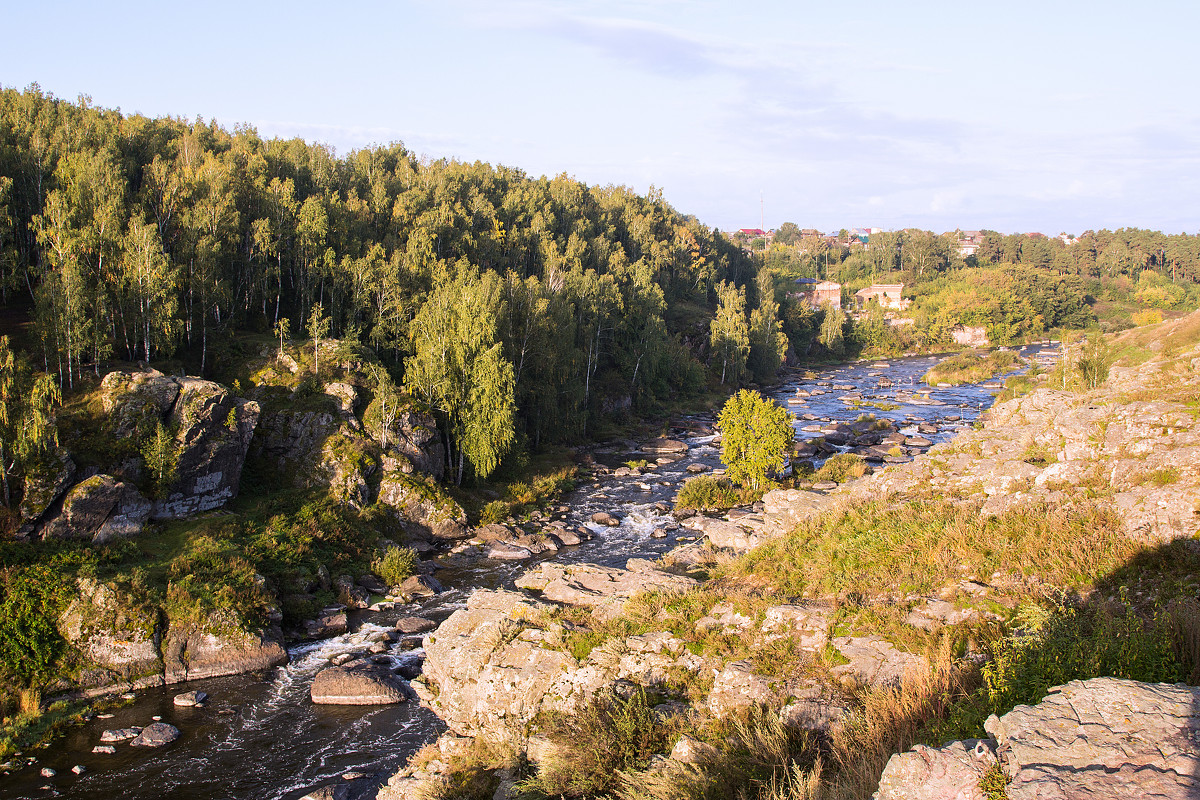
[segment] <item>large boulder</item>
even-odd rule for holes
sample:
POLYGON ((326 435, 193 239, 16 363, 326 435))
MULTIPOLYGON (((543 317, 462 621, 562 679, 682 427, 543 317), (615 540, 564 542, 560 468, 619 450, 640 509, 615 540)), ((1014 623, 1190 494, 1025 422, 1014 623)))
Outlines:
POLYGON ((1200 688, 1175 684, 1150 684, 1115 678, 1097 678, 1055 687, 1038 705, 1021 705, 999 718, 991 716, 983 726, 994 739, 954 742, 938 750, 922 746, 892 757, 883 773, 874 800, 984 800, 979 779, 998 762, 1009 780, 1003 795, 1011 800, 1093 800, 1097 798, 1149 798, 1153 800, 1189 800, 1200 795, 1200 747, 1196 746, 1200 724, 1200 688))
POLYGON ((366 661, 356 661, 320 670, 315 676, 310 691, 312 702, 316 704, 349 705, 374 705, 395 704, 405 701, 411 695, 407 683, 385 667, 366 661))
POLYGON ((169 684, 262 670, 287 663, 288 655, 282 645, 277 631, 249 632, 241 630, 233 619, 221 614, 213 614, 206 620, 204 626, 172 625, 162 645, 165 682, 169 684))
POLYGON ((60 513, 47 523, 42 530, 44 538, 73 539, 89 539, 98 544, 118 538, 135 536, 141 533, 143 525, 150 515, 153 506, 134 486, 117 480, 110 475, 100 474, 87 479, 74 486, 65 496, 60 513))
POLYGON ((653 569, 634 571, 583 564, 567 565, 545 562, 518 578, 514 583, 519 587, 539 591, 545 599, 557 602, 588 607, 601 616, 614 617, 620 614, 626 602, 638 593, 653 590, 663 592, 684 592, 696 586, 697 582, 693 579, 653 569))
POLYGON ((979 783, 984 775, 996 762, 994 743, 977 740, 963 742, 954 742, 938 750, 919 744, 910 751, 893 756, 888 762, 881 777, 878 790, 873 796, 873 800, 988 800, 979 783))
POLYGON ((181 734, 177 727, 163 722, 154 722, 141 730, 137 737, 132 740, 131 746, 156 748, 164 746, 178 739, 181 734))
POLYGON ((21 519, 27 522, 37 521, 71 484, 76 472, 76 467, 67 450, 59 446, 27 468, 24 483, 24 491, 19 508, 21 519))
POLYGON ((157 609, 137 603, 114 587, 89 578, 79 578, 76 584, 76 596, 60 616, 58 627, 64 638, 76 648, 84 660, 80 682, 87 685, 124 681, 160 672, 162 667, 158 646, 159 631, 157 609))
POLYGON ((684 526, 700 531, 707 537, 714 547, 731 550, 737 553, 745 553, 757 546, 761 541, 762 537, 758 532, 747 529, 736 523, 702 515, 696 515, 684 521, 684 526))
POLYGON ((219 384, 195 378, 177 378, 181 390, 168 418, 177 431, 176 440, 179 450, 174 481, 154 508, 156 518, 179 518, 220 507, 236 496, 245 459, 260 413, 258 403, 231 396, 219 384))
POLYGON ((574 658, 563 652, 542 647, 540 642, 524 634, 533 629, 529 621, 544 615, 547 607, 515 592, 478 590, 469 597, 466 608, 457 610, 423 641, 426 657, 423 669, 423 682, 414 682, 413 686, 452 730, 467 736, 499 731, 509 724, 524 725, 536 716, 558 679, 578 666, 574 658))
POLYGON ((452 529, 459 530, 453 526, 446 526, 442 523, 455 523, 465 525, 467 517, 462 507, 444 492, 433 480, 414 475, 394 471, 384 475, 380 484, 378 502, 388 506, 410 532, 430 536, 436 531, 452 529))
POLYGON ((815 518, 838 507, 839 500, 832 495, 797 489, 777 489, 766 493, 763 498, 765 523, 764 532, 768 534, 785 533, 791 530, 801 522, 815 518))
POLYGON ((180 392, 180 380, 151 369, 143 371, 130 373, 117 371, 108 373, 101 382, 99 398, 107 419, 109 429, 116 439, 144 439, 153 434, 175 404, 180 392))

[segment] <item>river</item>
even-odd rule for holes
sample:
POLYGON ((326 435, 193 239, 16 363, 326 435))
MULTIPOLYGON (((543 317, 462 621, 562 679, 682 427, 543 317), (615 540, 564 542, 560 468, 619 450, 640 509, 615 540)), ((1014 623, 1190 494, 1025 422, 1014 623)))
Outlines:
MULTIPOLYGON (((532 562, 487 561, 438 571, 436 578, 453 589, 437 597, 390 611, 358 613, 349 634, 289 648, 290 664, 261 675, 240 675, 139 692, 130 704, 77 727, 47 747, 36 751, 37 763, 0 778, 0 798, 146 799, 213 800, 220 798, 291 800, 350 771, 366 774, 352 783, 352 799, 367 798, 419 748, 445 730, 438 718, 415 703, 377 707, 314 706, 308 698, 312 677, 338 654, 363 650, 370 634, 393 626, 398 617, 416 615, 439 621, 463 605, 473 587, 505 587, 532 562), (133 748, 118 743, 115 755, 92 754, 103 730, 146 725, 158 718, 181 729, 181 739, 162 749, 133 748), (212 698, 204 708, 176 708, 171 701, 176 693, 193 689, 205 690, 212 698), (43 766, 58 772, 53 778, 41 777, 43 766), (81 775, 71 773, 75 764, 85 768, 81 775)), ((801 387, 811 395, 791 405, 799 439, 821 435, 801 429, 830 421, 852 421, 864 412, 893 420, 907 433, 923 422, 937 426, 937 432, 921 434, 936 443, 952 437, 957 427, 969 426, 993 401, 997 382, 923 390, 918 380, 939 358, 921 357, 879 362, 865 361, 790 373, 767 393, 785 404, 801 387), (860 392, 863 401, 884 406, 854 405, 838 398, 860 392)), ((689 443, 688 453, 680 460, 640 475, 620 478, 602 476, 581 485, 563 500, 571 508, 566 521, 586 525, 597 535, 591 540, 538 559, 623 566, 629 557, 657 558, 681 542, 690 541, 696 532, 677 526, 666 511, 693 462, 719 469, 719 451, 712 445, 711 418, 686 419, 671 434, 689 443), (623 520, 619 527, 607 528, 589 522, 595 511, 609 511, 623 520)), ((614 467, 633 456, 622 446, 594 448, 596 461, 614 467)), ((397 642, 388 654, 397 667, 418 662, 422 653, 397 642)), ((1042 350, 1035 346, 1021 354, 1037 354, 1042 350)))

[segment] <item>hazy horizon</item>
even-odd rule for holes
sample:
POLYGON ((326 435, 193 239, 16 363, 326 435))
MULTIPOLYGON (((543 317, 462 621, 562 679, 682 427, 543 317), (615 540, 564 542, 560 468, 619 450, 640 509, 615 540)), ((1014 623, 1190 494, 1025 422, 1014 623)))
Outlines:
POLYGON ((325 142, 339 152, 398 140, 420 155, 508 165, 534 176, 565 173, 591 185, 624 184, 644 193, 654 185, 675 208, 721 230, 794 223, 827 231, 856 227, 1037 231, 1050 235, 1126 227, 1196 232, 1200 209, 1200 115, 1188 107, 1179 77, 1196 73, 1198 57, 1187 41, 1200 9, 1159 0, 1136 13, 1114 3, 1007 4, 1004 10, 867 2, 850 14, 827 5, 629 0, 622 2, 433 2, 366 3, 338 16, 311 2, 284 6, 217 3, 198 11, 137 2, 118 10, 66 1, 9 9, 10 30, 48 32, 11 39, 0 59, 0 83, 20 90, 33 83, 65 100, 88 94, 96 105, 155 116, 215 119, 227 127, 249 123, 262 135, 325 142))

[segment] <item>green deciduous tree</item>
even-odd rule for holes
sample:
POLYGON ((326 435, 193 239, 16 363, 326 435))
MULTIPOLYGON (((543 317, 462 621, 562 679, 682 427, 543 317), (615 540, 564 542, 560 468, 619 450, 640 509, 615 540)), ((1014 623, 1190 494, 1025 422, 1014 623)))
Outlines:
POLYGON ((722 462, 726 465, 728 478, 755 491, 764 486, 770 475, 784 468, 794 433, 789 413, 774 402, 751 390, 741 390, 728 400, 719 415, 719 424, 722 441, 722 462))
POLYGON ((787 351, 788 340, 782 329, 779 313, 779 306, 775 298, 772 275, 763 269, 759 276, 758 283, 759 305, 750 315, 749 336, 749 351, 748 362, 755 379, 760 382, 767 381, 776 373, 783 362, 787 351))
POLYGON ((710 327, 710 343, 713 349, 712 359, 721 365, 721 384, 725 383, 727 379, 735 384, 739 383, 745 371, 750 342, 745 310, 746 306, 745 290, 727 281, 717 285, 718 307, 710 327))
POLYGON ((405 363, 406 383, 410 390, 444 414, 449 439, 447 453, 459 484, 468 462, 481 478, 492 473, 514 439, 514 376, 511 362, 504 358, 497 336, 497 309, 499 302, 499 278, 491 272, 482 280, 470 273, 469 265, 455 279, 443 275, 411 324, 413 354, 405 363))
POLYGON ((846 315, 841 309, 826 306, 820 329, 818 340, 821 345, 832 354, 839 357, 843 355, 845 350, 845 339, 844 330, 846 315))
POLYGON ((396 385, 386 367, 381 364, 368 364, 367 369, 374 385, 374 402, 378 410, 379 432, 379 443, 381 448, 385 450, 390 446, 390 433, 393 425, 398 415, 401 404, 401 397, 396 385))
POLYGON ((141 452, 154 481, 154 495, 160 499, 164 499, 169 488, 174 481, 180 450, 174 433, 160 421, 157 425, 154 433, 142 448, 141 452))

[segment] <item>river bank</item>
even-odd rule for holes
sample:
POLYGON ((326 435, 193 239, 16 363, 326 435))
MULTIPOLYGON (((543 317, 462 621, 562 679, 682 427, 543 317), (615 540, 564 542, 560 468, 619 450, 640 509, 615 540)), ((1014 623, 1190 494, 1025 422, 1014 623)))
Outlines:
MULTIPOLYGON (((182 712, 169 705, 170 690, 148 690, 111 720, 92 722, 38 754, 38 766, 51 765, 63 778, 54 780, 55 790, 70 797, 147 796, 167 788, 177 797, 220 797, 222 781, 255 796, 289 798, 351 770, 375 776, 359 782, 367 793, 418 748, 438 734, 437 718, 413 703, 368 710, 311 706, 306 689, 317 669, 342 653, 367 649, 357 633, 290 650, 291 663, 266 675, 262 683, 247 675, 203 684, 214 699, 206 709, 182 712), (177 719, 184 734, 170 749, 149 755, 127 750, 112 759, 89 753, 105 726, 144 724, 153 716, 177 719), (264 747, 271 757, 247 759, 246 750, 264 747), (76 762, 89 770, 77 778, 68 771, 76 762), (381 730, 402 730, 401 736, 384 737, 381 730), (277 737, 278 730, 296 730, 286 738, 277 737)), ((700 532, 679 526, 670 514, 672 497, 693 469, 720 470, 718 450, 712 444, 709 418, 685 419, 668 433, 687 448, 671 457, 641 451, 638 443, 610 443, 590 450, 597 465, 593 475, 563 502, 562 523, 589 530, 593 540, 514 562, 482 558, 482 545, 466 545, 436 562, 435 576, 449 592, 386 612, 352 614, 352 627, 392 629, 400 616, 422 616, 438 623, 460 608, 472 589, 509 587, 515 576, 541 561, 588 562, 622 567, 632 558, 657 559, 676 546, 693 542, 700 532), (617 474, 627 460, 648 460, 655 468, 617 474), (620 524, 611 527, 591 522, 593 513, 612 513, 620 524)), ((810 388, 803 406, 793 405, 800 439, 824 438, 819 427, 853 420, 867 410, 893 420, 902 429, 933 425, 938 430, 924 435, 933 443, 951 438, 957 428, 968 427, 992 399, 989 388, 959 387, 915 391, 921 375, 934 360, 924 357, 892 362, 863 362, 790 375, 770 393, 786 403, 802 385, 810 388)), ((11 776, 0 789, 2 796, 46 796, 39 786, 48 785, 31 767, 11 776)), ((407 641, 389 644, 389 657, 422 655, 407 641)))

